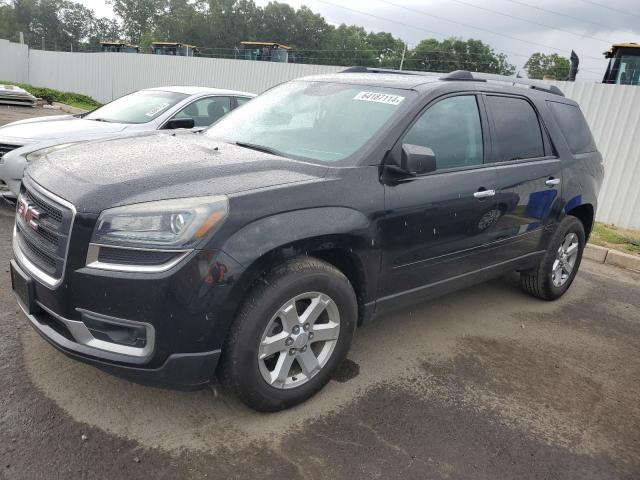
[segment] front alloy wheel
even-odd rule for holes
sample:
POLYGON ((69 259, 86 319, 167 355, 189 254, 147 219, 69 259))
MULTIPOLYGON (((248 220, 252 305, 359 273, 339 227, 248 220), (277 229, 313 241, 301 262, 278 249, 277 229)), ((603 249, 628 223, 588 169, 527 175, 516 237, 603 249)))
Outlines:
POLYGON ((336 304, 328 295, 317 292, 308 292, 297 296, 285 302, 271 319, 263 333, 258 354, 259 368, 264 380, 273 387, 286 389, 298 387, 313 378, 326 364, 334 351, 340 332, 340 316, 336 304))
POLYGON ((330 379, 333 373, 347 355, 357 322, 358 310, 356 295, 347 277, 336 267, 320 259, 311 257, 297 257, 275 267, 250 290, 231 327, 222 351, 219 373, 223 382, 249 406, 259 411, 276 411, 301 403, 319 391, 330 379))

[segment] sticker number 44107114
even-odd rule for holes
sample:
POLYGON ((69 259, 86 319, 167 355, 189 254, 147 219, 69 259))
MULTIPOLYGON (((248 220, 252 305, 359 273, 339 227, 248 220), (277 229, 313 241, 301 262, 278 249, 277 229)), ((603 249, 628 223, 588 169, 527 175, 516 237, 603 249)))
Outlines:
POLYGON ((373 92, 361 91, 352 99, 356 100, 365 101, 388 104, 393 105, 399 105, 403 101, 405 97, 377 92, 373 92))

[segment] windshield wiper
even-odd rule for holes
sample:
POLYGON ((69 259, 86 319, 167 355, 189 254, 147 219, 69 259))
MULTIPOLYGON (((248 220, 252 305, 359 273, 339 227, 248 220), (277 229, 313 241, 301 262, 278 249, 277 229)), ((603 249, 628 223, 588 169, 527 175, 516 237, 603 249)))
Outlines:
POLYGON ((103 118, 92 118, 88 120, 91 120, 99 122, 112 123, 110 120, 107 120, 103 118))
POLYGON ((268 147, 256 144, 244 142, 233 142, 238 146, 270 154, 278 156, 287 157, 283 153, 278 150, 268 147))

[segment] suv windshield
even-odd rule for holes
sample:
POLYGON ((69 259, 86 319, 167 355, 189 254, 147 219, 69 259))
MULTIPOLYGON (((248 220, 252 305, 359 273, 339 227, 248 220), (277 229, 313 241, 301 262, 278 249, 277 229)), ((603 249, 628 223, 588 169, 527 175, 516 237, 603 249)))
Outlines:
POLYGON ((93 111, 84 117, 83 119, 118 123, 137 124, 146 123, 156 118, 162 113, 189 96, 181 93, 156 90, 143 90, 119 98, 93 111))
POLYGON ((242 108, 231 113, 206 131, 207 136, 265 151, 269 151, 293 158, 329 162, 339 161, 347 158, 368 142, 396 114, 403 109, 415 92, 406 90, 357 85, 298 81, 293 81, 279 86, 254 99, 242 108))

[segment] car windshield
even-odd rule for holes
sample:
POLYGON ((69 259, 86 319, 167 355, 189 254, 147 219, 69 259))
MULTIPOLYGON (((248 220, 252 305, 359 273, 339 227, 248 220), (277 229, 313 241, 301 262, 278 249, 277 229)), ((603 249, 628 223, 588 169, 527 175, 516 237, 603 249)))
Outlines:
POLYGON ((153 120, 167 110, 175 105, 182 100, 189 96, 181 93, 156 90, 142 90, 119 98, 93 111, 84 117, 83 119, 118 123, 137 124, 146 123, 153 120))
POLYGON ((382 127, 408 103, 408 97, 415 95, 414 91, 368 86, 317 82, 295 81, 279 86, 257 97, 246 105, 223 118, 206 131, 206 136, 297 159, 325 162, 335 162, 346 159, 373 138, 382 127))

